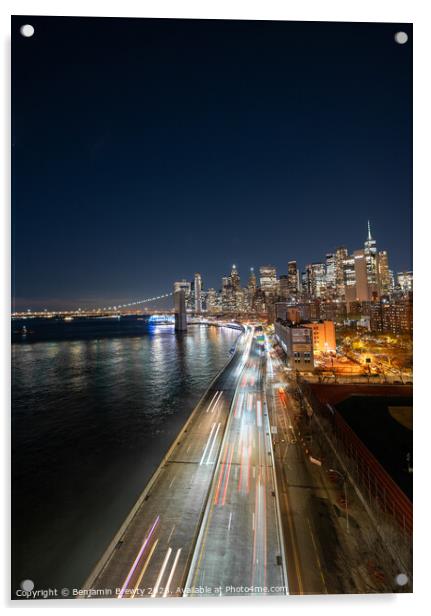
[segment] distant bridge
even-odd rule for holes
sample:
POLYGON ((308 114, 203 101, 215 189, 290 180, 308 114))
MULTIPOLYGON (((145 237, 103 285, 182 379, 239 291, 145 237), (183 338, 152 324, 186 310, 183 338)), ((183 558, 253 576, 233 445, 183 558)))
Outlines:
MULTIPOLYGON (((172 291, 161 295, 134 301, 108 306, 93 308, 85 308, 58 310, 33 310, 29 309, 25 311, 16 311, 11 314, 12 318, 48 317, 87 316, 100 316, 118 314, 133 314, 136 308, 148 304, 154 304, 174 295, 172 291)), ((173 313, 173 310, 164 308, 160 309, 152 309, 151 312, 157 314, 173 313)))

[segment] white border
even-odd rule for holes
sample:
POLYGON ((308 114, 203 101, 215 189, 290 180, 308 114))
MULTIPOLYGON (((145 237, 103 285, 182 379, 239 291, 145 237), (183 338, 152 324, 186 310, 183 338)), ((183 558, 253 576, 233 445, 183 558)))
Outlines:
POLYGON ((428 455, 431 411, 426 383, 428 375, 427 344, 430 303, 429 294, 430 282, 428 246, 430 241, 428 229, 431 173, 429 152, 431 140, 429 114, 431 104, 429 71, 431 18, 428 3, 422 0, 364 0, 353 2, 342 0, 310 0, 301 2, 288 0, 235 0, 201 1, 179 0, 137 1, 123 0, 115 2, 86 0, 62 1, 16 1, 3 3, 0 10, 3 58, 1 76, 3 112, 0 116, 4 162, 0 167, 0 184, 3 196, 0 227, 3 233, 0 251, 2 265, 0 272, 2 308, 1 331, 3 344, 2 349, 1 389, 3 396, 1 433, 4 439, 1 457, 3 463, 2 484, 7 503, 9 488, 9 352, 8 345, 10 326, 9 225, 10 179, 9 149, 10 137, 9 119, 10 73, 10 14, 140 17, 173 17, 241 19, 281 19, 311 21, 353 21, 414 22, 414 68, 415 74, 414 97, 414 157, 415 163, 414 198, 415 355, 415 595, 294 597, 279 599, 225 599, 186 601, 157 600, 154 604, 147 601, 118 606, 116 601, 81 601, 9 603, 9 508, 2 507, 2 525, 5 541, 1 561, 2 604, 18 610, 75 609, 97 611, 115 608, 121 610, 142 608, 147 611, 171 609, 212 612, 223 610, 231 611, 243 608, 255 612, 265 609, 278 613, 294 609, 304 614, 322 615, 369 610, 384 613, 399 614, 415 608, 428 608, 427 587, 429 583, 429 486, 430 464, 428 455))

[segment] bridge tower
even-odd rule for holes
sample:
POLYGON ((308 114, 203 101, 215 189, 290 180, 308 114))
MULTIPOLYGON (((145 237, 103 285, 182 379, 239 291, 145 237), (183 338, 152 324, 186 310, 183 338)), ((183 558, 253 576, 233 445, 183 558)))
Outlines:
POLYGON ((174 291, 174 296, 175 320, 175 331, 187 331, 187 319, 185 299, 185 293, 183 289, 174 291))

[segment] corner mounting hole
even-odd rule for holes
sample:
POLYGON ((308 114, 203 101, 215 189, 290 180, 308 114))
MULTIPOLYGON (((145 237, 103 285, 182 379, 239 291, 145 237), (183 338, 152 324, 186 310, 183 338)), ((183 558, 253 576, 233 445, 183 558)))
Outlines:
POLYGON ((20 29, 20 32, 22 36, 28 38, 33 36, 34 34, 34 28, 33 26, 29 24, 24 24, 26 25, 22 25, 20 29))
POLYGON ((396 42, 397 43, 401 45, 405 44, 408 40, 408 36, 406 32, 402 31, 398 31, 400 32, 395 33, 394 38, 396 42))

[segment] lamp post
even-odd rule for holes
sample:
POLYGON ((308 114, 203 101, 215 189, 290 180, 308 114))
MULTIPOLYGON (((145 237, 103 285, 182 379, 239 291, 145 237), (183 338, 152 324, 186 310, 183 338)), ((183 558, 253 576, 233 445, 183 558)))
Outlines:
POLYGON ((347 480, 347 476, 344 474, 335 469, 330 468, 328 472, 335 473, 342 478, 343 482, 344 490, 344 494, 346 506, 346 532, 349 533, 349 515, 348 510, 347 493, 347 489, 346 484, 347 480))

